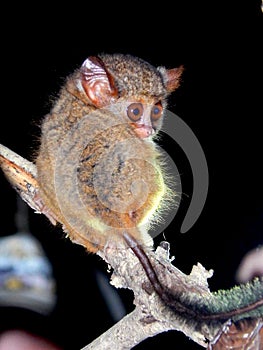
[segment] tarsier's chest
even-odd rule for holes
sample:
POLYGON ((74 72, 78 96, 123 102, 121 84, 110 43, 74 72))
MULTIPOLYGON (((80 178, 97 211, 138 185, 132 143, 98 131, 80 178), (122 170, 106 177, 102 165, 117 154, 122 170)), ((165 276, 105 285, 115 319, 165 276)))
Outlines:
POLYGON ((159 205, 164 193, 164 185, 157 157, 157 151, 153 143, 147 142, 138 138, 128 124, 119 124, 114 126, 95 135, 85 147, 80 156, 78 170, 78 184, 82 199, 92 213, 101 219, 104 223, 118 227, 129 227, 137 225, 146 220, 154 202, 156 207, 159 205))

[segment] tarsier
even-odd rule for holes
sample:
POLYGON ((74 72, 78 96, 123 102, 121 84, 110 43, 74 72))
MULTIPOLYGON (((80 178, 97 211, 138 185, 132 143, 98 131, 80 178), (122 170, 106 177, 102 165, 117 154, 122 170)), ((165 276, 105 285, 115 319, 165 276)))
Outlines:
POLYGON ((197 304, 180 295, 163 287, 147 255, 147 251, 152 248, 152 239, 147 232, 151 224, 157 220, 166 204, 176 200, 176 195, 169 185, 169 177, 165 175, 165 163, 158 147, 154 140, 162 125, 164 111, 169 94, 178 89, 183 68, 167 69, 163 67, 156 68, 141 59, 128 55, 117 54, 111 55, 103 54, 90 57, 73 74, 68 77, 50 113, 43 119, 40 147, 35 160, 40 191, 38 200, 42 203, 44 213, 54 222, 59 221, 71 240, 86 247, 88 251, 94 253, 108 246, 119 248, 131 248, 138 258, 155 290, 166 304, 187 316, 202 320, 226 320, 230 318, 237 319, 242 316, 261 317, 263 305, 263 281, 259 279, 248 285, 220 296, 223 301, 216 306, 208 304, 197 304))

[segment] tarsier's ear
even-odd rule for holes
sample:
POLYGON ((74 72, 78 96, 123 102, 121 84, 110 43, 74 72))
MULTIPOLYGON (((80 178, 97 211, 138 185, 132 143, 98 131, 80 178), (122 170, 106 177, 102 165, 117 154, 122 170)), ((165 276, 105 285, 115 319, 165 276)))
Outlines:
POLYGON ((166 70, 165 75, 166 75, 166 79, 165 84, 168 92, 171 92, 175 90, 179 87, 182 73, 183 73, 184 69, 184 68, 182 65, 177 68, 166 70))
POLYGON ((102 60, 95 56, 92 56, 85 60, 81 67, 82 81, 82 85, 87 96, 92 103, 98 108, 104 107, 111 103, 115 101, 118 95, 118 91, 115 85, 114 80, 111 74, 107 70, 102 60))

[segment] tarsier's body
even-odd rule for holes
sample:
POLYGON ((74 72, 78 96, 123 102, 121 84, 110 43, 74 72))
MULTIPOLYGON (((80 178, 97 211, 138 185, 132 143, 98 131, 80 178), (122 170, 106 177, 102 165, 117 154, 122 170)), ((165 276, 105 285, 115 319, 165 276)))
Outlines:
MULTIPOLYGON (((140 260, 157 293, 171 306, 180 304, 180 309, 191 317, 199 317, 203 319, 226 319, 237 314, 235 309, 217 310, 213 316, 211 311, 193 310, 180 297, 173 295, 162 287, 147 257, 147 249, 152 246, 152 241, 147 232, 149 224, 158 212, 162 203, 170 195, 163 169, 162 160, 158 149, 151 138, 160 127, 162 122, 162 112, 166 105, 166 97, 179 86, 182 67, 175 69, 155 68, 140 59, 125 55, 102 55, 98 57, 91 57, 84 62, 81 68, 72 74, 67 80, 51 112, 43 121, 41 143, 40 149, 36 161, 41 198, 50 217, 61 223, 65 231, 74 242, 84 245, 91 252, 96 252, 108 245, 118 248, 127 246, 133 249, 140 260)), ((244 312, 252 310, 263 295, 262 284, 256 287, 257 298, 251 299, 251 306, 244 306, 244 312)))
POLYGON ((71 238, 86 246, 91 251, 95 252, 109 243, 120 241, 126 228, 139 243, 150 243, 150 236, 144 236, 139 226, 150 219, 150 214, 156 211, 167 191, 163 178, 159 153, 154 143, 148 139, 161 124, 163 107, 168 93, 177 87, 182 69, 166 71, 157 70, 144 61, 128 56, 117 55, 111 56, 104 55, 100 59, 92 57, 84 62, 81 68, 68 79, 50 115, 45 118, 42 128, 41 148, 37 160, 38 178, 41 189, 41 196, 47 206, 58 218, 71 238), (64 191, 68 188, 77 192, 87 210, 83 212, 83 219, 81 224, 80 212, 76 212, 80 224, 75 223, 75 201, 71 197, 60 199, 60 191, 64 191), (72 182, 76 181, 78 189, 71 183, 63 186, 63 174, 67 174, 75 166, 72 182))

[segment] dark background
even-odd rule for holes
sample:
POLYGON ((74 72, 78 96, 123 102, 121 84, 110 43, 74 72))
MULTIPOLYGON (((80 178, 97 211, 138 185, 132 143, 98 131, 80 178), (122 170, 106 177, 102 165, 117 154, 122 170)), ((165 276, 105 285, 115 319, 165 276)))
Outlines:
MULTIPOLYGON (((183 64, 185 68, 181 88, 170 98, 169 109, 183 119, 194 132, 202 146, 208 163, 210 182, 208 196, 203 212, 194 226, 185 235, 178 232, 190 202, 192 187, 191 169, 183 152, 177 145, 164 140, 162 145, 173 157, 181 175, 183 194, 181 204, 174 221, 165 232, 166 239, 170 242, 175 265, 186 273, 190 272, 193 264, 200 262, 207 268, 215 271, 210 283, 211 289, 228 288, 235 284, 235 272, 242 257, 248 250, 262 244, 263 214, 262 125, 262 91, 263 55, 262 51, 263 15, 260 9, 261 1, 238 2, 222 1, 187 2, 175 1, 146 5, 144 12, 138 3, 107 4, 87 2, 58 5, 41 2, 37 6, 13 5, 2 10, 2 16, 7 22, 1 24, 1 96, 2 106, 0 136, 0 143, 29 159, 38 144, 39 131, 38 123, 49 110, 53 98, 58 92, 64 78, 83 62, 87 56, 103 52, 109 53, 122 52, 139 56, 153 64, 172 68, 183 64)), ((82 247, 72 244, 59 229, 53 228, 44 217, 35 214, 30 210, 29 216, 31 232, 40 240, 53 266, 57 285, 58 302, 53 314, 44 317, 25 310, 0 308, 0 330, 16 327, 20 327, 47 337, 66 350, 78 350, 110 327, 114 322, 97 285, 95 276, 98 271, 106 274, 107 266, 96 256, 87 254, 82 247)), ((0 173, 1 222, 0 237, 16 233, 14 218, 16 207, 16 194, 0 173)), ((151 349, 155 346, 168 346, 172 343, 175 349, 201 349, 179 332, 169 332, 143 342, 135 349, 151 349)), ((120 289, 119 294, 128 312, 133 309, 132 293, 120 289)), ((164 238, 159 236, 156 240, 156 244, 164 238)))

